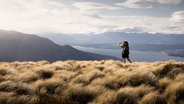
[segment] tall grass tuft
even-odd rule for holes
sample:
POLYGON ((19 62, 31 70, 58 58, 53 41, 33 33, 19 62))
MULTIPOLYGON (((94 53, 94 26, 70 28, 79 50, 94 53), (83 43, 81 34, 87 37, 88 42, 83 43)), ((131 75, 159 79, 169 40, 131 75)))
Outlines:
POLYGON ((152 92, 144 96, 142 100, 141 100, 139 104, 167 104, 167 101, 165 97, 157 92, 152 92))
POLYGON ((141 98, 148 93, 152 92, 154 89, 155 88, 147 85, 139 85, 141 86, 133 87, 129 86, 121 88, 120 90, 121 92, 133 94, 132 97, 133 95, 136 99, 140 99, 141 98))
POLYGON ((32 104, 31 101, 32 103, 31 97, 25 96, 21 96, 19 97, 13 97, 9 98, 3 97, 0 98, 0 104, 32 104))
POLYGON ((178 81, 180 82, 171 83, 173 84, 169 85, 165 92, 165 95, 169 102, 169 104, 183 104, 184 102, 184 95, 183 97, 184 93, 184 81, 178 81))
POLYGON ((116 100, 112 103, 117 104, 137 104, 137 101, 133 98, 135 97, 130 96, 132 95, 126 94, 122 92, 123 93, 118 93, 116 96, 116 100))
POLYGON ((5 81, 1 83, 0 84, 0 91, 3 92, 11 92, 16 90, 18 86, 17 85, 15 82, 11 81, 5 81))
POLYGON ((69 64, 69 66, 68 70, 73 71, 79 71, 81 68, 80 63, 79 65, 76 61, 70 60, 72 61, 67 61, 65 62, 69 64))
POLYGON ((157 70, 155 72, 156 75, 162 78, 164 77, 168 77, 169 78, 174 79, 176 75, 178 75, 180 73, 184 73, 184 64, 179 64, 167 63, 164 67, 157 70))
POLYGON ((14 77, 14 81, 19 82, 27 83, 31 83, 36 81, 39 80, 39 75, 34 72, 30 71, 26 71, 22 73, 18 73, 20 74, 14 77))
POLYGON ((90 90, 85 87, 83 87, 80 85, 76 85, 74 86, 73 86, 70 88, 65 92, 65 96, 67 96, 71 99, 69 100, 76 102, 76 104, 86 104, 94 100, 96 96, 97 95, 95 91, 90 90))
POLYGON ((94 71, 92 71, 88 73, 80 75, 79 75, 75 78, 74 83, 80 83, 84 85, 88 85, 89 84, 94 80, 98 78, 103 78, 105 75, 101 72, 98 70, 94 71))
POLYGON ((48 94, 55 94, 58 92, 56 91, 64 88, 67 87, 67 83, 66 85, 65 82, 61 79, 62 80, 56 79, 50 79, 42 82, 39 82, 36 87, 37 87, 36 90, 38 93, 45 94, 43 93, 48 94))
POLYGON ((72 101, 66 96, 61 96, 46 94, 39 94, 38 98, 34 100, 32 104, 76 104, 76 103, 72 101))
POLYGON ((161 92, 164 92, 166 88, 170 85, 171 82, 172 84, 172 80, 167 77, 163 78, 162 78, 158 81, 158 85, 157 85, 160 89, 161 92))
POLYGON ((7 69, 3 68, 0 68, 0 76, 5 76, 7 73, 7 69))
POLYGON ((182 74, 178 74, 176 78, 175 77, 174 81, 184 81, 184 73, 180 73, 182 74))
POLYGON ((15 90, 16 95, 30 95, 34 94, 34 89, 29 86, 30 85, 24 84, 18 84, 17 88, 15 90))
POLYGON ((45 70, 43 69, 36 72, 39 74, 40 78, 44 79, 48 79, 52 77, 54 73, 53 71, 47 70, 45 70))
POLYGON ((116 104, 138 104, 137 101, 136 96, 132 93, 126 92, 122 90, 121 90, 116 93, 114 101, 111 103, 116 104))
MULTIPOLYGON (((115 91, 105 90, 107 91, 103 91, 105 92, 103 93, 97 97, 94 101, 94 104, 99 104, 97 103, 102 104, 115 104, 112 102, 115 102, 115 96, 116 92, 115 91)), ((92 102, 92 104, 93 104, 93 103, 92 102)))
POLYGON ((128 77, 130 78, 128 82, 127 83, 132 86, 138 86, 142 84, 147 84, 148 85, 155 86, 155 85, 157 82, 157 78, 151 77, 153 76, 149 76, 149 74, 145 73, 147 74, 143 74, 138 72, 139 73, 136 73, 128 77))

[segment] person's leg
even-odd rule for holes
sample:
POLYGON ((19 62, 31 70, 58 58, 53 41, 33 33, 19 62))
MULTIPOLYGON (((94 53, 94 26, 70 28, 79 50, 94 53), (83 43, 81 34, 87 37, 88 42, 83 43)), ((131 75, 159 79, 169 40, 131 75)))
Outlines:
POLYGON ((131 63, 133 62, 129 59, 131 58, 127 58, 127 60, 131 63))
POLYGON ((126 63, 126 58, 123 58, 123 62, 126 63))

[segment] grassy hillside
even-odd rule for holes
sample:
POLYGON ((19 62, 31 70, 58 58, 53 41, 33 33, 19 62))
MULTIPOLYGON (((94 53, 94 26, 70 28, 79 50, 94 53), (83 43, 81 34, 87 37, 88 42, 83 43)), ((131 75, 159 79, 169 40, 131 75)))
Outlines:
POLYGON ((156 62, 152 63, 144 62, 137 62, 130 64, 123 64, 119 61, 108 60, 96 61, 74 61, 59 61, 51 63, 46 61, 30 62, 14 62, 8 63, 4 62, 0 62, 0 104, 184 104, 184 62, 177 62, 173 61, 165 62, 156 62))

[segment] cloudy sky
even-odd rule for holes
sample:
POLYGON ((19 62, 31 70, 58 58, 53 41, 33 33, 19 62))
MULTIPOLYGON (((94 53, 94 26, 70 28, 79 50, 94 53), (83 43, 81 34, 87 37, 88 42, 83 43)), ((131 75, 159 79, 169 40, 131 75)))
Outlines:
POLYGON ((36 33, 53 32, 69 34, 78 33, 82 34, 93 33, 98 34, 98 33, 118 31, 125 32, 143 32, 156 33, 179 34, 184 34, 184 0, 0 0, 0 29, 10 30, 14 30, 27 33, 36 33))

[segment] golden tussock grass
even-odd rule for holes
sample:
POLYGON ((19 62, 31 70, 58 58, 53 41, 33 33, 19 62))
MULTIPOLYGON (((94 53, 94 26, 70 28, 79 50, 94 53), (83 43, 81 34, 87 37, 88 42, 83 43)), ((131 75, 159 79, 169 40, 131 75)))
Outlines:
POLYGON ((167 98, 166 100, 165 96, 162 95, 157 92, 150 92, 149 94, 145 95, 141 101, 140 100, 140 104, 167 104, 167 98))
POLYGON ((184 104, 184 62, 167 61, 169 62, 135 62, 131 64, 124 64, 119 61, 110 60, 92 61, 75 61, 73 60, 52 62, 44 61, 32 62, 0 62, 0 104, 66 104, 184 104))
POLYGON ((179 104, 183 104, 184 102, 184 95, 183 97, 184 93, 184 79, 183 81, 175 82, 174 82, 168 86, 165 92, 165 95, 169 102, 169 104, 176 104, 174 103, 179 104))

